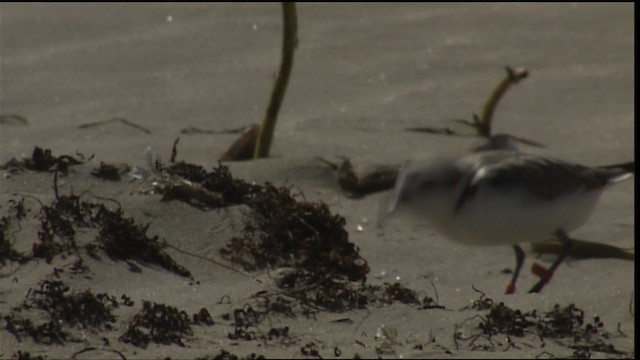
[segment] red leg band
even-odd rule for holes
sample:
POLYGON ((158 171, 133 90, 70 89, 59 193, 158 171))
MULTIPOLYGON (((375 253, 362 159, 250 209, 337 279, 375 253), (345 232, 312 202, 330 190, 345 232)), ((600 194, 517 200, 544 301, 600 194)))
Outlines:
POLYGON ((507 287, 505 294, 513 294, 515 291, 515 285, 513 284, 509 284, 507 287))
POLYGON ((551 272, 547 269, 536 263, 534 263, 531 270, 533 274, 534 274, 542 279, 546 282, 548 282, 551 278, 553 276, 553 272, 551 272))

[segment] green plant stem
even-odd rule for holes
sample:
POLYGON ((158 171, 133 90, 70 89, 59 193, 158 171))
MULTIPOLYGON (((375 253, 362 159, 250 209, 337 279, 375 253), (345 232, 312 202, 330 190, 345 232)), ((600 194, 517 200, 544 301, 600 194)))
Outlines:
POLYGON ((291 2, 282 2, 283 16, 283 39, 282 56, 280 70, 275 80, 265 117, 261 126, 255 148, 254 159, 268 157, 272 141, 278 114, 285 94, 293 64, 294 52, 297 45, 297 17, 295 3, 291 2))
POLYGON ((479 119, 474 114, 474 124, 480 136, 487 137, 491 136, 491 120, 496 107, 499 101, 509 88, 512 85, 517 83, 528 76, 528 70, 520 68, 514 69, 506 66, 507 75, 497 86, 485 104, 482 115, 479 119))

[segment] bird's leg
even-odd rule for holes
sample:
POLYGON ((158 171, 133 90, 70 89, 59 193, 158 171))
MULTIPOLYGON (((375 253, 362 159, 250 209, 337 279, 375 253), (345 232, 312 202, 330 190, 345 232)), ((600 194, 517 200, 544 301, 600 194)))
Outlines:
POLYGON ((561 251, 558 257, 548 270, 535 262, 532 267, 532 272, 536 275, 540 277, 539 282, 534 285, 528 293, 536 293, 540 291, 549 281, 558 267, 566 257, 570 251, 573 244, 573 240, 568 236, 564 230, 558 229, 555 234, 562 243, 561 251))
POLYGON ((506 289, 506 294, 511 294, 515 292, 515 285, 524 262, 525 255, 521 247, 517 244, 512 246, 515 252, 516 258, 516 267, 513 274, 512 278, 506 289))

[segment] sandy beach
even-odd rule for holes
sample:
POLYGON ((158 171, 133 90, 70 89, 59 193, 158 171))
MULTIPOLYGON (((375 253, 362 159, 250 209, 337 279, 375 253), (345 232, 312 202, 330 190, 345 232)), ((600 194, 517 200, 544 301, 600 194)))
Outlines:
MULTIPOLYGON (((451 119, 472 119, 503 75, 505 66, 526 68, 530 75, 507 92, 494 114, 493 131, 523 137, 545 145, 541 148, 522 146, 524 150, 596 167, 634 160, 634 4, 572 3, 297 4, 299 41, 288 90, 280 113, 270 158, 219 165, 217 160, 246 126, 261 122, 280 60, 282 19, 280 4, 169 3, 153 4, 85 4, 3 3, 0 7, 0 160, 0 224, 3 231, 0 256, 0 359, 75 359, 387 358, 633 358, 635 354, 634 260, 615 258, 567 259, 540 294, 525 293, 538 278, 529 270, 534 262, 549 264, 554 256, 533 254, 525 243, 527 258, 516 294, 503 294, 515 262, 511 247, 469 247, 446 240, 426 228, 400 220, 378 223, 388 192, 353 197, 339 189, 333 169, 316 157, 338 162, 347 156, 358 171, 377 165, 395 165, 448 152, 465 152, 480 139, 474 136, 449 136, 405 131, 415 127, 450 127, 472 133, 451 119), (310 213, 334 232, 320 232, 315 224, 309 239, 330 239, 336 248, 317 254, 311 240, 307 248, 275 252, 267 266, 244 266, 232 260, 232 238, 249 241, 280 228, 262 229, 282 208, 295 214, 310 213), (183 201, 178 195, 163 193, 167 183, 177 181, 177 163, 239 192, 235 198, 225 189, 221 206, 183 201), (315 257, 353 272, 305 269, 306 284, 290 263, 309 264, 315 257), (101 164, 114 165, 119 181, 96 177, 101 164), (148 247, 133 254, 133 242, 118 242, 127 236, 148 247), (274 207, 260 214, 262 201, 273 201, 274 207), (34 147, 51 150, 52 159, 44 152, 34 158, 34 147), (176 162, 171 163, 172 147, 178 137, 176 162), (344 302, 327 306, 333 296, 344 302), (286 279, 295 285, 283 290, 286 279)), ((634 250, 634 183, 631 179, 606 190, 587 224, 571 234, 577 238, 634 250)), ((263 248, 253 256, 272 254, 263 248)))

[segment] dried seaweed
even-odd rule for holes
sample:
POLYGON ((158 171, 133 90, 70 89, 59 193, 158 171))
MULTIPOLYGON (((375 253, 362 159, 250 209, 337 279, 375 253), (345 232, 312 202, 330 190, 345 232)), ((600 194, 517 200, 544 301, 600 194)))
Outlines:
POLYGON ((276 338, 289 337, 289 328, 290 327, 287 326, 280 328, 271 328, 268 333, 267 336, 269 340, 276 339, 276 338))
POLYGON ((250 360, 267 359, 262 355, 256 355, 254 352, 244 357, 238 357, 237 355, 233 354, 228 351, 221 349, 217 355, 213 356, 208 355, 203 357, 199 357, 194 360, 250 360))
POLYGON ((235 309, 233 312, 234 332, 228 334, 229 339, 234 340, 244 340, 249 341, 257 338, 256 332, 248 329, 251 327, 255 327, 261 322, 265 315, 265 313, 261 311, 257 311, 249 305, 245 305, 243 308, 235 309))
POLYGON ((121 175, 131 170, 127 164, 116 165, 100 162, 99 167, 95 168, 91 171, 91 175, 105 180, 114 181, 121 181, 121 175))
POLYGON ((40 356, 42 355, 32 356, 28 351, 22 352, 23 351, 18 351, 12 356, 18 360, 44 360, 44 357, 40 356))
POLYGON ((419 309, 444 309, 445 307, 438 304, 438 302, 425 294, 421 299, 417 291, 408 288, 399 283, 384 283, 383 286, 372 286, 372 288, 376 293, 373 298, 381 299, 388 304, 398 301, 404 304, 416 306, 419 309), (382 295, 377 295, 377 292, 382 292, 382 295))
POLYGON ((210 326, 214 325, 214 322, 210 314, 206 308, 201 308, 198 313, 193 314, 192 319, 192 323, 196 325, 200 325, 201 324, 205 325, 210 326))
POLYGON ((202 193, 198 188, 204 189, 210 197, 216 196, 216 207, 244 204, 253 211, 247 216, 244 235, 232 238, 220 252, 224 258, 249 270, 286 267, 293 270, 276 282, 281 289, 291 290, 309 288, 306 293, 297 292, 297 297, 312 305, 338 310, 364 306, 366 299, 357 286, 353 286, 351 282, 364 283, 369 269, 365 260, 359 255, 357 247, 348 240, 348 233, 344 228, 346 221, 342 216, 332 214, 325 203, 304 201, 301 194, 292 192, 289 187, 277 187, 269 183, 262 185, 249 184, 242 180, 233 178, 227 167, 220 164, 210 172, 191 164, 181 162, 165 167, 156 162, 157 169, 170 176, 181 178, 172 182, 180 184, 163 188, 165 200, 175 199, 190 203, 208 201, 201 198, 195 200, 189 195, 202 193), (180 196, 176 196, 175 188, 186 186, 196 190, 187 192, 180 190, 180 196))
POLYGON ((55 255, 65 252, 77 251, 77 245, 75 241, 75 227, 86 227, 90 225, 91 211, 91 206, 80 201, 79 197, 72 195, 67 196, 60 196, 49 205, 43 205, 40 211, 39 217, 41 221, 41 226, 38 232, 38 243, 34 243, 32 247, 33 256, 37 258, 43 258, 50 264, 55 255), (60 238, 60 242, 55 240, 60 238))
POLYGON ((114 297, 104 293, 94 294, 88 290, 81 292, 67 294, 70 288, 60 281, 55 281, 45 280, 40 283, 40 289, 32 291, 31 296, 31 302, 33 306, 47 311, 53 320, 61 320, 72 326, 79 325, 83 327, 101 328, 112 329, 111 323, 115 323, 115 317, 112 313, 113 309, 118 307, 119 303, 114 297))
POLYGON ((486 316, 484 321, 480 323, 479 327, 485 335, 494 335, 500 333, 520 337, 524 336, 526 329, 533 326, 535 323, 529 320, 529 314, 524 314, 519 310, 514 310, 504 305, 504 303, 500 303, 492 306, 486 316))
POLYGON ((163 251, 164 246, 159 240, 158 236, 148 237, 146 234, 149 224, 143 226, 137 225, 132 218, 124 218, 120 208, 114 211, 108 209, 102 205, 98 205, 93 218, 100 226, 99 234, 96 239, 100 245, 106 252, 111 257, 122 260, 133 259, 158 265, 181 276, 192 278, 190 271, 175 262, 167 253, 163 251))
POLYGON ((13 313, 4 317, 6 323, 5 327, 7 331, 15 336, 18 341, 22 341, 22 336, 27 335, 31 337, 35 343, 48 345, 53 344, 63 344, 68 340, 70 336, 67 332, 63 331, 60 323, 52 320, 35 326, 31 320, 19 318, 16 314, 13 313))
POLYGON ((149 237, 146 233, 150 225, 137 225, 133 218, 124 218, 122 209, 110 210, 102 204, 83 201, 77 195, 59 195, 50 205, 43 205, 40 211, 41 226, 38 235, 39 242, 32 244, 33 257, 44 258, 49 264, 56 255, 64 253, 78 253, 78 246, 75 240, 76 228, 98 228, 98 234, 94 242, 85 245, 86 252, 91 256, 96 257, 96 246, 104 250, 110 257, 121 260, 127 260, 132 259, 148 263, 156 264, 181 276, 192 278, 190 271, 178 264, 163 250, 165 246, 159 240, 158 236, 149 237))
POLYGON ((28 256, 17 251, 13 246, 12 238, 14 233, 10 230, 15 227, 20 228, 20 222, 26 215, 26 209, 24 206, 24 197, 19 200, 9 200, 9 210, 7 215, 0 217, 0 266, 4 266, 9 261, 23 263, 29 260, 28 256))
POLYGON ((301 347, 300 351, 303 356, 312 357, 320 359, 322 359, 322 358, 319 353, 318 345, 314 342, 310 342, 301 347))
POLYGON ((24 302, 12 310, 10 314, 4 317, 6 324, 6 329, 20 341, 23 335, 29 335, 36 343, 53 344, 62 344, 68 341, 77 341, 71 335, 62 328, 62 324, 87 328, 112 330, 116 319, 111 311, 121 305, 114 297, 105 293, 94 294, 88 290, 80 292, 70 292, 69 287, 59 280, 44 280, 39 283, 39 289, 31 289, 24 302), (33 308, 45 311, 48 315, 49 320, 39 325, 34 324, 30 319, 23 319, 18 315, 22 310, 26 310, 33 308))
POLYGON ((143 301, 143 307, 141 311, 135 315, 127 330, 123 335, 119 337, 119 340, 145 349, 151 341, 160 344, 168 345, 175 344, 184 347, 183 337, 193 335, 192 324, 199 325, 197 324, 213 325, 213 321, 207 310, 203 308, 197 313, 193 315, 193 323, 190 319, 186 312, 180 310, 175 307, 162 304, 154 303, 147 301, 143 301))
POLYGON ((508 344, 506 349, 516 346, 511 337, 520 338, 527 336, 533 336, 543 342, 547 339, 569 341, 566 346, 575 350, 574 356, 590 358, 592 352, 602 352, 612 354, 624 354, 608 342, 609 335, 604 329, 604 325, 598 316, 594 317, 592 323, 586 323, 584 317, 584 311, 571 304, 563 307, 557 303, 551 311, 541 313, 536 310, 525 312, 510 308, 503 303, 496 304, 482 294, 481 299, 465 309, 488 310, 484 316, 475 316, 466 320, 481 319, 477 327, 480 331, 465 337, 458 330, 458 325, 453 338, 458 348, 458 340, 472 340, 467 344, 474 349, 494 350, 496 345, 501 346, 501 342, 495 343, 491 340, 498 334, 507 335, 508 344), (487 342, 480 344, 475 342, 479 339, 483 339, 487 342))
POLYGON ((62 155, 57 157, 52 154, 51 150, 39 148, 37 145, 32 152, 31 158, 26 158, 22 160, 12 159, 0 166, 0 170, 6 170, 13 173, 19 172, 25 170, 53 172, 59 171, 61 174, 67 175, 69 166, 83 164, 83 156, 79 154, 82 159, 80 160, 68 155, 62 155))
MULTIPOLYGON (((245 237, 232 239, 227 249, 235 249, 241 248, 253 258, 258 268, 271 267, 292 267, 307 270, 302 276, 309 277, 307 283, 312 283, 327 277, 357 281, 364 281, 369 269, 364 260, 359 256, 357 247, 348 240, 348 232, 344 229, 345 221, 343 217, 331 214, 325 203, 298 202, 291 194, 289 188, 277 187, 267 184, 246 203, 253 209, 255 215, 247 225, 245 237)), ((233 250, 228 252, 220 251, 225 255, 233 255, 233 250)))

